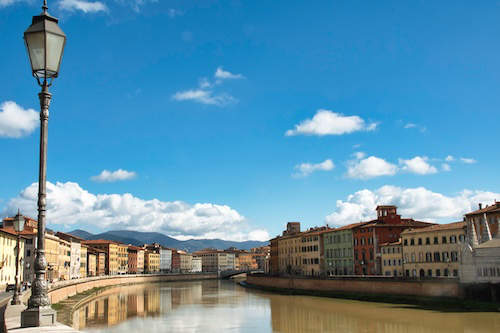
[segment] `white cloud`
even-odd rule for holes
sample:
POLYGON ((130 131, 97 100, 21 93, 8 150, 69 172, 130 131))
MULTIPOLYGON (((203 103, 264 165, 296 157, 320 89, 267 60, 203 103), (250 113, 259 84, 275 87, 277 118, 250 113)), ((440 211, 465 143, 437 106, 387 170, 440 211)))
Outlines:
POLYGON ((413 123, 409 123, 405 125, 404 128, 407 129, 412 128, 416 128, 417 126, 417 125, 413 123))
POLYGON ((354 160, 348 161, 347 166, 348 168, 346 176, 350 178, 363 179, 368 179, 381 176, 391 176, 395 174, 398 170, 397 166, 386 161, 384 159, 373 156, 369 156, 368 158, 364 158, 364 153, 355 153, 356 159, 354 160))
POLYGON ((373 191, 365 189, 358 191, 353 194, 349 195, 345 201, 339 199, 336 203, 336 210, 331 214, 326 217, 326 222, 332 225, 343 225, 376 218, 375 209, 377 205, 387 205, 389 204, 398 206, 398 213, 405 217, 411 217, 416 219, 425 221, 446 222, 457 221, 462 220, 464 214, 476 209, 479 202, 490 203, 496 198, 500 198, 500 193, 496 193, 477 190, 465 190, 453 196, 449 196, 429 190, 423 187, 411 188, 404 188, 387 185, 373 191))
POLYGON ((422 175, 431 174, 437 173, 437 169, 433 166, 428 163, 428 157, 424 156, 423 157, 417 156, 413 158, 408 160, 403 159, 399 159, 399 162, 402 166, 401 170, 408 172, 422 175))
MULTIPOLYGON (((200 203, 190 204, 180 201, 161 201, 157 199, 145 200, 135 197, 131 194, 92 194, 80 187, 76 182, 54 183, 47 182, 47 219, 52 228, 62 227, 71 228, 90 226, 96 227, 102 230, 109 229, 123 229, 161 232, 180 239, 193 238, 217 238, 240 241, 252 239, 265 241, 269 239, 269 235, 266 230, 251 228, 243 216, 229 206, 209 203, 200 203)), ((16 197, 10 200, 1 216, 12 215, 20 208, 26 215, 36 216, 36 207, 38 188, 38 183, 33 183, 25 189, 16 197)))
POLYGON ((176 93, 171 97, 177 101, 194 101, 203 104, 222 106, 238 102, 233 96, 225 93, 218 94, 214 94, 212 90, 199 89, 195 89, 191 90, 181 91, 176 93))
POLYGON ((90 179, 97 182, 112 182, 128 180, 132 179, 136 177, 136 173, 134 172, 129 171, 121 169, 117 169, 119 170, 113 171, 103 170, 99 175, 90 177, 92 178, 90 179))
POLYGON ((13 4, 19 2, 23 1, 21 0, 0 0, 0 7, 5 7, 13 4))
POLYGON ((405 130, 406 129, 417 129, 421 131, 419 132, 425 132, 427 130, 425 126, 423 126, 413 123, 408 123, 404 125, 405 130))
POLYGON ((452 155, 448 155, 447 157, 446 155, 445 161, 450 162, 454 161, 455 159, 452 155))
POLYGON ((324 161, 323 162, 314 164, 308 163, 302 163, 298 165, 297 165, 293 168, 298 171, 292 175, 295 177, 306 177, 316 171, 328 171, 333 170, 335 166, 331 159, 328 159, 324 161))
POLYGON ((447 163, 443 163, 441 166, 441 168, 442 170, 447 172, 451 171, 451 166, 447 163))
POLYGON ((285 135, 290 136, 303 134, 304 135, 316 135, 320 136, 329 135, 339 135, 346 134, 358 131, 372 131, 377 127, 377 123, 366 124, 364 120, 358 116, 345 116, 342 114, 323 109, 319 109, 312 119, 307 119, 296 125, 294 129, 286 131, 285 135))
POLYGON ((216 87, 221 84, 224 79, 245 78, 240 74, 233 74, 227 71, 223 71, 221 67, 218 67, 214 76, 218 79, 212 82, 205 77, 200 78, 198 84, 198 88, 180 91, 172 95, 172 99, 178 101, 192 101, 203 104, 209 105, 224 106, 239 102, 236 98, 225 92, 216 92, 216 87))
POLYGON ((460 158, 461 162, 462 162, 466 164, 473 164, 477 162, 475 159, 471 158, 466 158, 462 157, 460 158))
POLYGON ((234 74, 228 71, 225 71, 222 67, 218 67, 215 72, 214 77, 218 79, 241 79, 246 78, 241 74, 234 74))
POLYGON ((108 11, 108 7, 103 3, 99 1, 94 2, 82 0, 59 0, 58 5, 61 10, 72 11, 81 11, 85 13, 89 13, 104 12, 108 11))
POLYGON ((0 137, 8 137, 17 138, 28 135, 34 131, 39 125, 39 113, 32 109, 24 109, 13 101, 6 101, 0 105, 0 137))
POLYGON ((171 18, 175 18, 177 16, 182 16, 184 13, 180 10, 172 8, 171 7, 168 11, 168 16, 171 18))

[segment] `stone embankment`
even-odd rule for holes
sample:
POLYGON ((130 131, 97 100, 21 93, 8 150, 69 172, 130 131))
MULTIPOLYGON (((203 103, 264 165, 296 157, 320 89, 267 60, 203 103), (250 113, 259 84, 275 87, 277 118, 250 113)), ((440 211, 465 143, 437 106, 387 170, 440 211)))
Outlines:
POLYGON ((404 296, 434 297, 447 298, 464 298, 464 292, 458 280, 443 279, 441 280, 398 280, 381 277, 350 277, 330 279, 321 279, 293 277, 277 277, 257 274, 247 276, 246 283, 251 286, 286 291, 300 291, 323 292, 333 294, 337 293, 352 294, 375 295, 404 296))
MULTIPOLYGON (((56 282, 50 285, 48 294, 53 305, 75 295, 95 288, 132 284, 153 283, 161 282, 200 280, 209 279, 218 279, 217 273, 200 273, 198 274, 165 274, 143 275, 126 275, 104 276, 94 277, 56 282)), ((26 332, 78 332, 69 327, 59 323, 55 326, 40 328, 20 328, 20 314, 27 307, 24 305, 11 306, 9 301, 5 311, 5 316, 1 316, 0 323, 5 324, 7 330, 21 333, 26 332)), ((21 297, 23 303, 26 304, 31 292, 28 290, 21 297)), ((0 325, 0 333, 2 330, 2 325, 0 325)))
POLYGON ((104 276, 94 277, 56 282, 50 286, 49 295, 52 304, 55 304, 67 298, 94 288, 100 288, 104 287, 128 284, 136 284, 157 282, 180 281, 184 281, 206 279, 218 279, 217 273, 201 273, 199 274, 166 274, 144 275, 126 275, 104 276))

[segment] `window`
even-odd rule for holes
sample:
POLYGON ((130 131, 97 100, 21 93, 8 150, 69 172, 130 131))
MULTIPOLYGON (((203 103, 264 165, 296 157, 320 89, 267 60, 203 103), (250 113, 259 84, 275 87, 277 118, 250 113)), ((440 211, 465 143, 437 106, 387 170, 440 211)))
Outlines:
POLYGON ((438 252, 434 252, 434 262, 439 262, 441 261, 440 257, 440 253, 438 252))
POLYGON ((441 272, 440 269, 436 269, 436 277, 440 277, 441 276, 441 272))
POLYGON ((453 276, 456 277, 458 276, 458 271, 459 270, 455 269, 453 271, 453 276))
POLYGON ((427 274, 428 277, 432 277, 432 270, 430 269, 428 269, 427 274))
POLYGON ((459 234, 459 242, 462 243, 465 241, 465 235, 461 234, 460 236, 459 234))
POLYGON ((457 242, 457 237, 455 235, 451 235, 453 236, 450 236, 450 243, 454 244, 455 243, 457 242))
POLYGON ((415 242, 413 238, 410 240, 410 245, 413 245, 411 246, 415 245, 415 242))
POLYGON ((408 241, 406 238, 404 241, 404 246, 408 246, 408 241))
POLYGON ((384 262, 384 266, 387 266, 386 260, 382 261, 384 262))
POLYGON ((434 237, 434 244, 439 244, 438 239, 438 237, 434 237))
POLYGON ((428 237, 426 237, 426 245, 430 245, 430 238, 428 237))
POLYGON ((446 244, 447 242, 447 237, 446 236, 442 236, 442 244, 446 244))
POLYGON ((428 252, 426 254, 426 262, 432 262, 432 253, 428 252))
POLYGON ((449 253, 447 252, 443 252, 442 255, 442 261, 444 262, 448 262, 449 260, 449 253))
POLYGON ((422 245, 422 238, 418 238, 418 245, 422 245))
POLYGON ((412 253, 411 256, 411 262, 415 262, 415 253, 412 253))
POLYGON ((28 257, 32 256, 31 255, 31 250, 28 249, 26 255, 28 257))
POLYGON ((451 254, 451 261, 453 262, 457 262, 458 260, 458 252, 456 251, 452 251, 451 254))

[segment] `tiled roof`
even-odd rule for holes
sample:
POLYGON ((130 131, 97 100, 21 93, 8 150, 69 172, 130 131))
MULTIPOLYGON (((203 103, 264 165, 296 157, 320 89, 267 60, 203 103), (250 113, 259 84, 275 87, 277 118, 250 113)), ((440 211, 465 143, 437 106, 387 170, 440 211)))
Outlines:
POLYGON ((116 241, 110 240, 98 239, 96 240, 83 240, 82 243, 85 244, 112 244, 123 245, 125 244, 116 241))
POLYGON ((426 232, 439 231, 445 230, 460 229, 465 227, 467 223, 463 222, 453 222, 455 223, 441 224, 436 224, 428 227, 415 229, 411 229, 403 231, 402 234, 409 234, 426 232))
POLYGON ((79 241, 81 242, 86 240, 77 236, 72 235, 72 234, 62 232, 58 232, 57 231, 56 236, 67 240, 69 238, 74 239, 79 241))
POLYGON ((381 243, 380 246, 386 246, 397 245, 401 245, 401 240, 399 240, 395 242, 391 242, 381 243))
POLYGON ((500 212, 500 202, 495 202, 495 204, 493 205, 488 206, 481 209, 476 210, 466 214, 466 216, 470 215, 474 215, 486 213, 496 212, 500 212))
MULTIPOLYGON (((4 227, 1 229, 0 230, 4 231, 11 234, 17 235, 17 233, 14 229, 14 228, 10 226, 8 227, 4 227)), ((38 233, 27 229, 25 229, 19 233, 22 235, 26 235, 25 236, 31 235, 35 235, 38 233)))

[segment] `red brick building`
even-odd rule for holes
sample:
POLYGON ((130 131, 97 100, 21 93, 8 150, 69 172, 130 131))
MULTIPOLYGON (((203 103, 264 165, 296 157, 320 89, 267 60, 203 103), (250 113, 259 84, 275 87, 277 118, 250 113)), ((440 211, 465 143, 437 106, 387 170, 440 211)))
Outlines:
POLYGON ((131 274, 137 274, 138 272, 138 251, 142 250, 140 248, 129 244, 128 249, 128 273, 131 274))
POLYGON ((410 228, 420 228, 429 226, 434 224, 431 223, 416 221, 412 219, 403 219, 397 212, 397 206, 377 206, 377 219, 365 223, 353 228, 354 266, 354 273, 357 275, 382 275, 381 256, 380 244, 396 242, 400 239, 400 235, 403 230, 410 228))
POLYGON ((180 258, 180 254, 178 250, 174 249, 172 249, 172 257, 171 268, 172 272, 180 272, 180 263, 181 259, 180 258))

